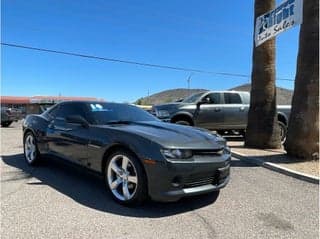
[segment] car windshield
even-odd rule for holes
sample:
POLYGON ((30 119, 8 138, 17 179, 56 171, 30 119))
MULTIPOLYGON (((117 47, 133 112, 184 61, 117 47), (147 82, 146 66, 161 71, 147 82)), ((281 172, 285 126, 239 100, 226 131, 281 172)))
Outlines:
POLYGON ((90 117, 93 122, 91 123, 100 125, 114 123, 120 122, 118 123, 125 123, 141 121, 160 121, 152 115, 145 111, 135 106, 130 105, 126 104, 108 103, 88 103, 88 107, 90 112, 90 117))
POLYGON ((201 96, 202 96, 204 92, 199 92, 201 93, 196 93, 186 98, 181 102, 185 103, 194 103, 198 101, 201 96))

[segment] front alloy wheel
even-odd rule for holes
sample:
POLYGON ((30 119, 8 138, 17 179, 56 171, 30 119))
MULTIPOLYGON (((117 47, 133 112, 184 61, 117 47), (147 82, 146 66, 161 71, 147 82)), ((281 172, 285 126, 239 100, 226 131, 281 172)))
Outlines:
POLYGON ((132 155, 124 151, 119 151, 109 157, 108 163, 105 171, 106 175, 105 179, 108 187, 114 199, 119 202, 123 204, 133 204, 138 202, 142 202, 146 197, 146 182, 144 172, 140 164, 136 158, 132 155))

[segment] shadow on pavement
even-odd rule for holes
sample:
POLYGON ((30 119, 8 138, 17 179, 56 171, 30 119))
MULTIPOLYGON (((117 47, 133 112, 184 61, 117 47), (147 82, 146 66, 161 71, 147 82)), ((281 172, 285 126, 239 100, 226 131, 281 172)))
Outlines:
MULTIPOLYGON (((260 156, 248 156, 249 159, 252 158, 258 159, 265 162, 275 163, 288 164, 298 163, 305 162, 309 162, 313 160, 307 159, 303 159, 292 157, 291 157, 285 153, 283 153, 281 154, 266 155, 260 156)), ((272 151, 270 150, 265 150, 268 151, 272 151)))
MULTIPOLYGON (((66 195, 82 205, 101 211, 125 216, 136 217, 141 217, 158 218, 186 212, 212 204, 217 200, 218 196, 217 194, 210 194, 187 198, 184 198, 177 202, 169 203, 160 203, 149 200, 144 204, 133 208, 120 205, 113 201, 111 197, 105 188, 102 177, 83 168, 72 164, 63 162, 58 159, 45 158, 35 167, 28 166, 24 158, 23 154, 15 154, 17 155, 2 156, 3 163, 21 170, 25 173, 39 180, 38 182, 27 182, 27 184, 32 185, 36 187, 40 185, 47 185, 66 195)), ((18 176, 15 180, 22 180, 18 176)))

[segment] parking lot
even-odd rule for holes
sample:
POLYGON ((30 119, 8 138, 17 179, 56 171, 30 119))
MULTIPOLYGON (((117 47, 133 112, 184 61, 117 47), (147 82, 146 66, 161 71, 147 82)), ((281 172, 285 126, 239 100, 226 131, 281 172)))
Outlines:
POLYGON ((162 203, 150 202, 135 208, 129 208, 116 204, 105 190, 101 178, 82 169, 56 160, 46 159, 37 167, 30 167, 24 162, 23 153, 21 124, 16 123, 8 128, 1 128, 1 216, 1 238, 318 238, 319 216, 319 196, 318 185, 308 183, 234 159, 233 158, 231 171, 232 177, 228 186, 221 191, 217 199, 211 195, 207 195, 184 199, 175 203, 162 203))

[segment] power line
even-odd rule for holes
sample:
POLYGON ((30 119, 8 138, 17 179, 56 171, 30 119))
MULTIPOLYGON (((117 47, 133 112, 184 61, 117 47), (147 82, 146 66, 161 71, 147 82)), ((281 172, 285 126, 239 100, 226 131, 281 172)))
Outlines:
MULTIPOLYGON (((133 61, 124 60, 112 58, 96 56, 94 55, 89 55, 72 52, 69 52, 44 48, 40 48, 23 45, 1 42, 1 45, 5 46, 25 49, 46 52, 50 53, 61 54, 71 56, 81 57, 86 58, 106 61, 120 63, 130 64, 148 67, 152 67, 157 68, 173 70, 188 72, 200 73, 209 74, 220 75, 238 77, 245 78, 249 78, 252 76, 248 75, 235 73, 221 72, 205 71, 205 70, 190 68, 179 67, 164 65, 146 63, 133 61)), ((293 79, 279 78, 276 79, 278 80, 293 81, 293 79)))

